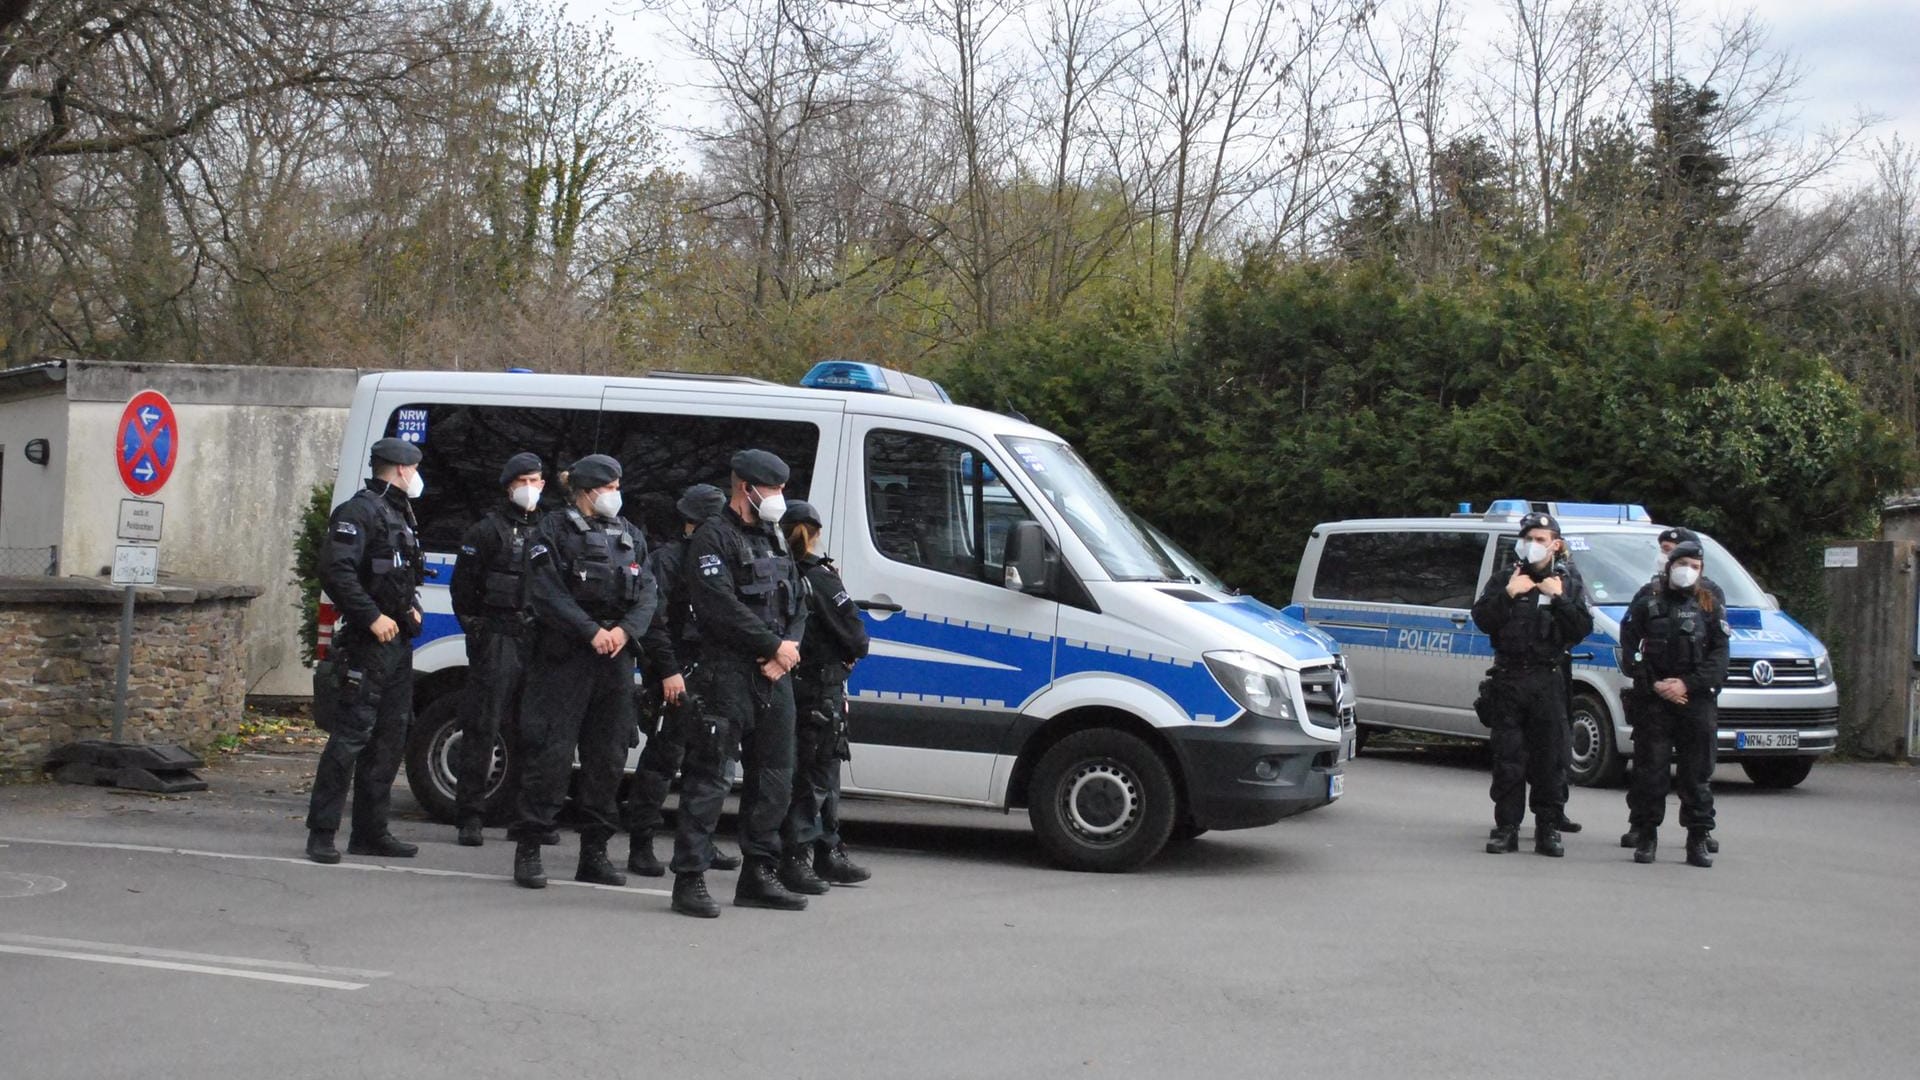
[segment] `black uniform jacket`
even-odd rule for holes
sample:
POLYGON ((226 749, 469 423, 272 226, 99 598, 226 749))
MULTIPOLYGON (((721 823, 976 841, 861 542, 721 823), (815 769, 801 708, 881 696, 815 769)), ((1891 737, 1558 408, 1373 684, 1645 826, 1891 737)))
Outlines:
POLYGON ((1497 567, 1471 611, 1474 623, 1492 639, 1497 665, 1542 666, 1561 663, 1567 649, 1583 640, 1593 630, 1593 617, 1582 596, 1579 580, 1569 574, 1560 596, 1550 597, 1536 586, 1514 598, 1505 592, 1513 571, 1512 564, 1497 567))
POLYGON ((640 647, 658 602, 658 590, 652 577, 641 565, 646 553, 645 540, 626 519, 582 518, 591 529, 615 537, 624 535, 629 543, 630 564, 614 568, 615 572, 632 581, 632 598, 619 609, 589 613, 569 586, 581 576, 586 540, 573 521, 577 511, 563 509, 549 512, 542 519, 528 550, 525 574, 529 606, 542 635, 578 643, 588 649, 599 630, 620 627, 636 649, 640 647))
POLYGON ((683 575, 705 654, 757 662, 774 657, 783 639, 797 643, 803 638, 808 613, 801 595, 802 583, 798 571, 770 526, 746 522, 729 506, 697 527, 687 546, 683 575))
MULTIPOLYGON (((1620 669, 1643 688, 1659 677, 1658 673, 1644 669, 1644 661, 1640 660, 1655 603, 1663 597, 1673 611, 1691 603, 1690 597, 1666 590, 1663 581, 1657 579, 1642 586, 1633 598, 1621 623, 1619 662, 1620 669)), ((1726 621, 1724 598, 1715 585, 1707 590, 1715 596, 1715 610, 1707 612, 1695 608, 1705 641, 1704 654, 1691 673, 1670 676, 1682 678, 1690 699, 1718 693, 1725 683, 1730 661, 1730 629, 1726 621)), ((1711 585, 1703 576, 1701 586, 1711 585)))
POLYGON ((322 589, 353 627, 366 631, 382 614, 394 619, 407 637, 417 636, 420 628, 411 613, 420 605, 418 591, 424 572, 412 511, 403 492, 383 481, 369 480, 368 485, 332 511, 320 559, 319 574, 322 589))
MULTIPOLYGON (((464 631, 472 632, 471 621, 501 611, 487 603, 488 574, 506 573, 519 576, 524 572, 525 550, 540 521, 539 511, 523 511, 516 505, 504 501, 471 526, 463 536, 461 549, 456 558, 450 586, 450 593, 454 613, 464 631), (517 553, 512 549, 517 538, 522 549, 517 553)), ((524 587, 520 599, 524 605, 524 587)))
POLYGON ((848 665, 868 655, 869 637, 857 608, 831 559, 821 556, 807 556, 798 561, 807 586, 810 611, 801 648, 801 665, 808 668, 831 664, 848 665))

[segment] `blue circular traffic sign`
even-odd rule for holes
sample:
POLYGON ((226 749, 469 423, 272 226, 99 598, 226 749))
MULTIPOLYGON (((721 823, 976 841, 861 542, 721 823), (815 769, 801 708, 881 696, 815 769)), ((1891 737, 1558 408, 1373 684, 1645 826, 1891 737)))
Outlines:
POLYGON ((165 396, 155 390, 143 390, 134 396, 124 409, 117 428, 116 457, 119 475, 127 489, 136 496, 149 497, 157 493, 169 479, 180 454, 180 432, 173 408, 165 396))

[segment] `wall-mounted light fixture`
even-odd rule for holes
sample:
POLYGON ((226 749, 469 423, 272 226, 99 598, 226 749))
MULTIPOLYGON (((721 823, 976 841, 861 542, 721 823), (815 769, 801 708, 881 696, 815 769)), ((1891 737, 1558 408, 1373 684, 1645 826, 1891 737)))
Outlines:
POLYGON ((24 456, 29 463, 43 466, 47 465, 50 455, 50 445, 48 440, 44 438, 36 438, 24 443, 24 456))

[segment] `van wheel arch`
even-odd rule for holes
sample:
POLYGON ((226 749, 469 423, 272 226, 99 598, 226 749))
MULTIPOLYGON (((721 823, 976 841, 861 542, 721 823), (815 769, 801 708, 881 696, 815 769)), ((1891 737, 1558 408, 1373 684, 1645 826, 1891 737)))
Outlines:
POLYGON ((1182 763, 1169 742, 1160 731, 1135 714, 1106 706, 1090 706, 1066 711, 1046 722, 1024 742, 1009 777, 1005 810, 1030 808, 1030 785, 1035 766, 1048 750, 1067 737, 1081 731, 1099 728, 1113 728, 1136 736, 1153 748, 1163 761, 1172 777, 1178 798, 1177 820, 1185 820, 1190 803, 1182 763))

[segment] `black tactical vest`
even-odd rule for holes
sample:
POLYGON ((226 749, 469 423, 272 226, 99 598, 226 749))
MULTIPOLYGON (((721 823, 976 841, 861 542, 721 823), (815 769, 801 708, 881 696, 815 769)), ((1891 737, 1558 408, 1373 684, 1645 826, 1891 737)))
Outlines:
POLYGON ((1683 677, 1694 673, 1707 655, 1709 648, 1709 616, 1690 593, 1678 601, 1663 589, 1647 600, 1644 634, 1640 651, 1649 670, 1657 678, 1683 677))
POLYGON ((632 530, 623 522, 601 524, 589 522, 578 510, 569 508, 565 514, 573 529, 568 546, 569 565, 566 580, 571 596, 591 618, 602 621, 618 620, 644 592, 640 575, 646 572, 640 561, 642 552, 632 530))
POLYGON ((744 534, 735 545, 732 573, 737 595, 741 602, 775 632, 782 633, 798 614, 803 598, 797 584, 797 573, 793 559, 770 544, 765 552, 757 551, 749 536, 765 534, 744 534))
POLYGON ((394 506, 385 496, 364 489, 360 494, 374 503, 382 529, 381 544, 371 552, 367 592, 382 612, 396 619, 410 611, 422 571, 422 552, 415 533, 405 514, 394 506))
POLYGON ((501 512, 491 516, 497 537, 492 556, 484 569, 481 600, 491 614, 517 614, 525 608, 524 565, 525 548, 537 525, 537 520, 513 521, 501 512))

